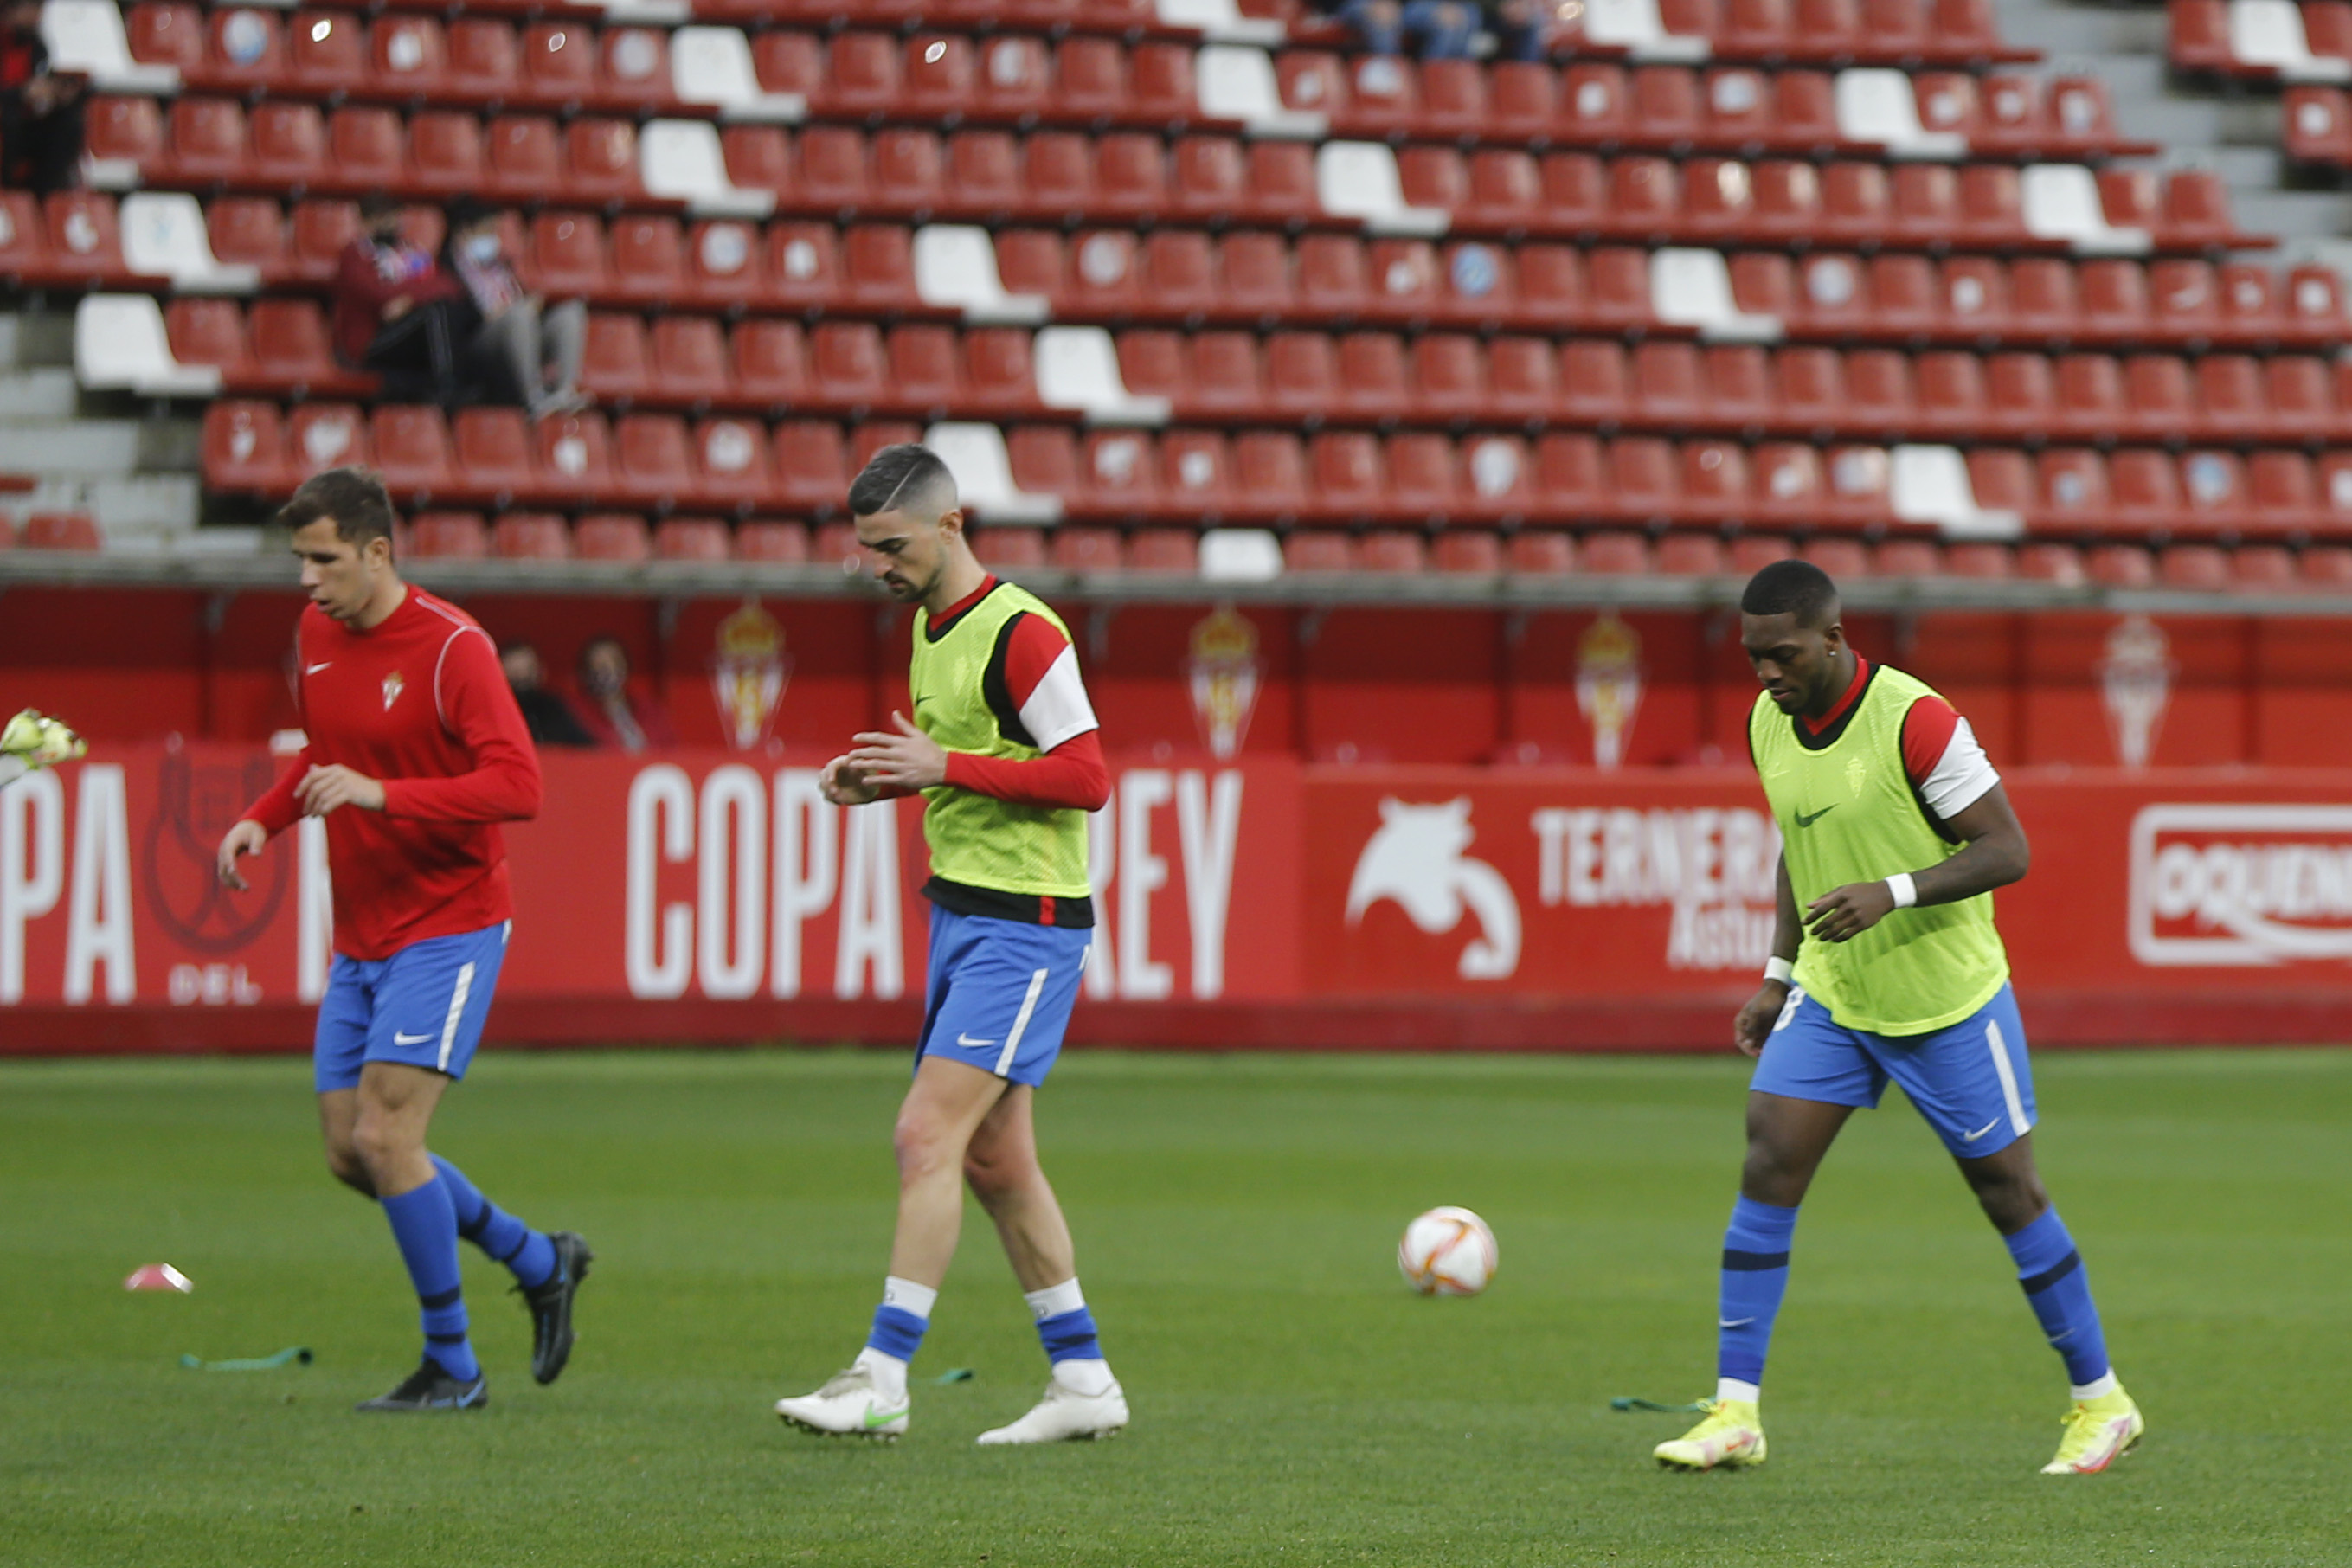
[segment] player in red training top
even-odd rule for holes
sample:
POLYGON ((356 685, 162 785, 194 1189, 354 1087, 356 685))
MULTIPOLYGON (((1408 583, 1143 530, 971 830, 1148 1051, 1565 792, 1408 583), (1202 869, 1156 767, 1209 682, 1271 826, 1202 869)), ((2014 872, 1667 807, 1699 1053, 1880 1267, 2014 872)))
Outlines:
POLYGON ((217 875, 229 889, 246 889, 236 863, 306 815, 324 818, 333 898, 334 956, 315 1032, 315 1079, 329 1168, 341 1182, 382 1203, 420 1299, 426 1348, 418 1371, 362 1411, 477 1410, 487 1403, 487 1384, 468 1339, 457 1245, 463 1235, 512 1271, 534 1321, 533 1377, 552 1383, 572 1346, 572 1300, 593 1255, 574 1233, 541 1234, 490 1204, 457 1168, 425 1147, 431 1116, 448 1083, 462 1077, 480 1038, 511 927, 511 898, 499 823, 534 817, 542 799, 538 758, 489 637, 469 616, 401 580, 392 555, 393 507, 380 479, 364 470, 341 468, 310 479, 281 511, 310 602, 297 629, 298 699, 308 743, 281 778, 231 829, 218 848, 217 875))

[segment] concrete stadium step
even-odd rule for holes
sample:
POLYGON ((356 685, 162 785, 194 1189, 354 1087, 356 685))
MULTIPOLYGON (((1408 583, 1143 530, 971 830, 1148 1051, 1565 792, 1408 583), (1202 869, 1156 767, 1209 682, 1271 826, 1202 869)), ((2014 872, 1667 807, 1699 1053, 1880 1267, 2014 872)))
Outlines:
POLYGON ((2161 5, 2072 5, 2045 0, 1997 0, 1996 12, 2001 37, 2011 45, 2036 48, 2052 55, 2103 56, 2122 53, 2165 53, 2168 43, 2168 16, 2161 5))
POLYGON ((49 477, 110 478, 150 472, 194 472, 197 468, 199 427, 194 421, 122 418, 75 419, 0 423, 0 470, 49 477))
POLYGON ((78 411, 79 390, 73 372, 68 368, 47 367, 37 369, 0 370, 0 420, 62 420, 74 418, 78 411))
POLYGON ((0 312, 0 368, 23 368, 71 367, 74 361, 74 330, 71 311, 0 312))
POLYGON ((17 522, 31 512, 79 510, 93 515, 111 544, 140 537, 175 535, 195 531, 201 515, 201 484, 194 475, 134 475, 93 479, 46 478, 30 492, 7 498, 5 513, 17 522))

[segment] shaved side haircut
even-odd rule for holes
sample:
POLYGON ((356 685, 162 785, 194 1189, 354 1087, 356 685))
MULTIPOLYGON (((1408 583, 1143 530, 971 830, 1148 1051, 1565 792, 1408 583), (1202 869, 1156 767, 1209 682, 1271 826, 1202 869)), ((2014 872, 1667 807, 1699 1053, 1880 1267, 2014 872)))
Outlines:
POLYGON ((1799 625, 1812 630, 1826 627, 1838 618, 1839 595, 1832 581, 1822 570, 1808 562, 1791 558, 1775 562, 1758 571, 1745 588, 1740 604, 1742 613, 1760 616, 1791 614, 1799 625))
POLYGON ((363 551, 373 537, 394 538, 395 513, 383 482, 376 473, 363 468, 345 467, 322 471, 304 482, 278 512, 276 521, 291 532, 323 519, 333 521, 339 538, 363 551))
POLYGON ((848 489, 848 504, 853 516, 871 516, 896 510, 923 511, 936 516, 958 506, 955 479, 944 461, 929 447, 912 442, 889 445, 877 451, 848 489))

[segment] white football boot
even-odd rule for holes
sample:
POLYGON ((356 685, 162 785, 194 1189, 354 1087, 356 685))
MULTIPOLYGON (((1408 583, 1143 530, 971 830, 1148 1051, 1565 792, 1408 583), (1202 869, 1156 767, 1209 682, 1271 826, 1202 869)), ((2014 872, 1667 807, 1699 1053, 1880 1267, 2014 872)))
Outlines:
POLYGON ((879 1397, 870 1371, 854 1366, 835 1374, 820 1390, 806 1395, 779 1400, 773 1408, 785 1422, 817 1434, 893 1439, 906 1433, 911 1403, 902 1397, 894 1408, 887 1408, 879 1397))
POLYGON ((1120 1385, 1114 1380, 1103 1393, 1094 1395, 1079 1394, 1057 1381, 1049 1381, 1042 1399, 1033 1409, 1012 1424, 982 1433, 976 1440, 981 1445, 1029 1444, 1084 1439, 1097 1440, 1116 1436, 1129 1421, 1129 1408, 1120 1385))

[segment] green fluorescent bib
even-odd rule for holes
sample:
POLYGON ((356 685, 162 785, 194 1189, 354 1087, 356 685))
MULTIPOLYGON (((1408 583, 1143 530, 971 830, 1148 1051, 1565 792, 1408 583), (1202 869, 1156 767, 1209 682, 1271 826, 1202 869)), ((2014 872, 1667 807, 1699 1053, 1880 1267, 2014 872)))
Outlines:
MULTIPOLYGON (((1903 721, 1917 697, 1936 695, 1924 682, 1879 664, 1841 732, 1815 750, 1800 738, 1798 722, 1760 692, 1750 716, 1750 745, 1759 776, 1784 842, 1784 856, 1799 910, 1837 887, 1920 870, 1947 859, 1962 847, 1942 837, 1907 778, 1901 752, 1903 721)), ((1969 1017, 1993 996, 2009 977, 2006 955, 1994 924, 1992 897, 1988 893, 1960 902, 1893 910, 1875 927, 1839 945, 1807 938, 1796 962, 1795 983, 1824 1005, 1841 1026, 1872 1034, 1908 1036, 1932 1032, 1969 1017)))
MULTIPOLYGON (((1087 815, 1077 810, 1018 805, 950 785, 927 789, 924 825, 933 876, 951 883, 1012 893, 1076 899, 1089 896, 1087 815)), ((1002 582, 932 641, 928 611, 919 610, 915 618, 910 678, 915 723, 947 750, 994 757, 1031 760, 1043 754, 1037 747, 1004 733, 1008 721, 1017 730, 997 668, 997 702, 1009 710, 1003 720, 990 700, 991 668, 1009 624, 1023 612, 1041 617, 1067 634, 1066 625, 1040 600, 1014 584, 1002 582)))

